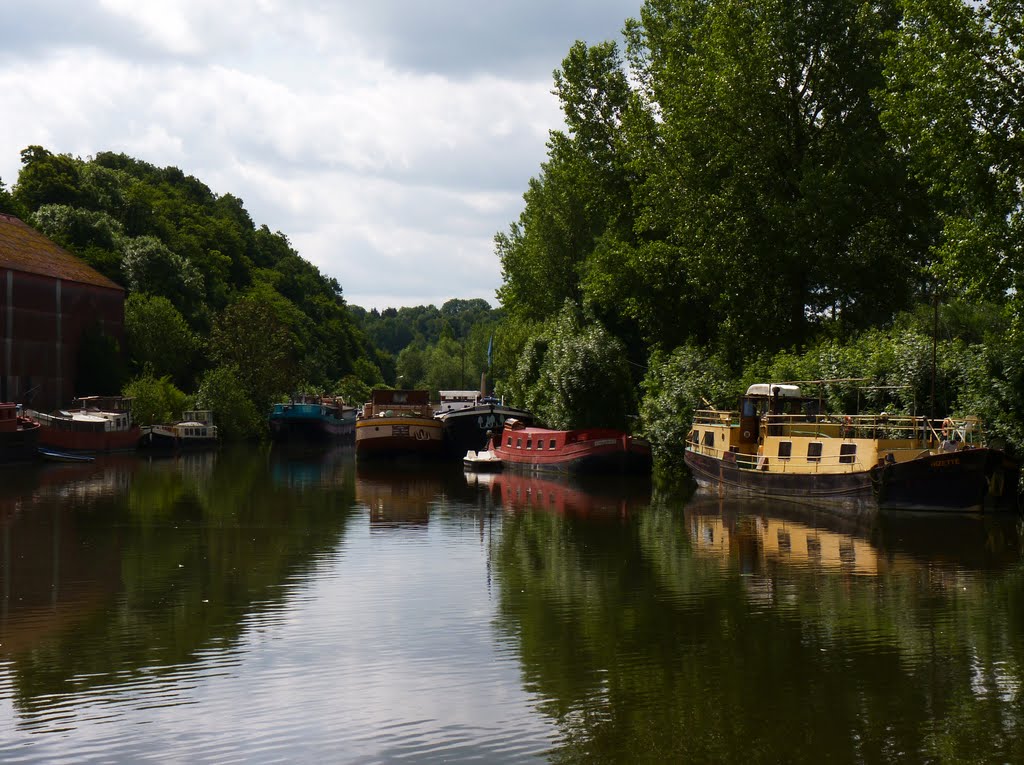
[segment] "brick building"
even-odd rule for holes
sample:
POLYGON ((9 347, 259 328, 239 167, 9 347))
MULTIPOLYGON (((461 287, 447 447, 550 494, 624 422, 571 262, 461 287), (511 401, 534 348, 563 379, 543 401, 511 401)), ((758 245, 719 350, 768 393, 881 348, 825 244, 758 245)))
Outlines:
POLYGON ((44 410, 65 406, 80 392, 75 389, 81 343, 86 332, 99 332, 113 338, 123 347, 124 289, 17 218, 0 213, 0 400, 32 404, 33 408, 44 410))

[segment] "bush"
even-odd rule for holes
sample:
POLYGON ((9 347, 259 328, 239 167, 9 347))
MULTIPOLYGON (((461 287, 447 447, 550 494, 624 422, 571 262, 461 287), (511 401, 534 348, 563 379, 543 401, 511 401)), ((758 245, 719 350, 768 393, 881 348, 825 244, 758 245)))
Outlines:
POLYGON ((227 441, 245 440, 263 437, 267 431, 267 418, 248 397, 239 381, 239 370, 232 365, 223 365, 208 371, 203 377, 196 395, 197 407, 211 410, 222 440, 227 441))

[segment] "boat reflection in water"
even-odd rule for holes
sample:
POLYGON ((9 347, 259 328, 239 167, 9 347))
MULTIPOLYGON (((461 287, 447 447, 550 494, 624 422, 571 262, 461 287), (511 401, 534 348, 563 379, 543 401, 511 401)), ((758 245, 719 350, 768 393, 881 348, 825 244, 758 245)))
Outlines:
POLYGON ((868 513, 852 517, 783 502, 697 497, 690 501, 684 511, 694 550, 698 555, 719 557, 723 563, 738 563, 743 573, 761 572, 780 566, 872 576, 919 567, 922 563, 946 565, 953 569, 998 570, 1019 562, 1021 553, 1021 520, 1016 514, 962 514, 868 513))
POLYGON ((351 485, 353 447, 349 445, 340 445, 325 449, 321 446, 305 444, 301 442, 284 441, 274 444, 269 453, 271 479, 276 486, 293 490, 312 490, 323 487, 351 485))
POLYGON ((445 471, 438 465, 428 465, 373 462, 369 463, 357 462, 355 491, 356 501, 368 509, 371 529, 384 530, 390 528, 425 528, 429 522, 432 505, 445 494, 446 479, 451 471, 445 471))
POLYGON ((548 474, 542 476, 511 472, 485 473, 466 472, 466 483, 489 492, 497 504, 508 511, 539 510, 569 516, 591 516, 595 517, 626 516, 632 511, 649 505, 651 500, 651 483, 647 477, 613 476, 583 476, 548 474))

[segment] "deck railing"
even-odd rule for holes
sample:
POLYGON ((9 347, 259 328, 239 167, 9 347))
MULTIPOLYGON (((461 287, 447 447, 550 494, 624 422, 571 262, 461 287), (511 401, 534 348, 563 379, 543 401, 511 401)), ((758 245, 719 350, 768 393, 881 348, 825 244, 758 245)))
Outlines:
MULTIPOLYGON (((981 421, 974 417, 954 418, 935 420, 920 416, 882 414, 859 415, 797 414, 765 415, 760 418, 761 435, 788 435, 821 438, 852 438, 894 440, 957 441, 969 444, 980 444, 983 439, 981 421)), ((736 411, 710 410, 697 410, 694 417, 694 426, 740 427, 740 414, 736 411)))

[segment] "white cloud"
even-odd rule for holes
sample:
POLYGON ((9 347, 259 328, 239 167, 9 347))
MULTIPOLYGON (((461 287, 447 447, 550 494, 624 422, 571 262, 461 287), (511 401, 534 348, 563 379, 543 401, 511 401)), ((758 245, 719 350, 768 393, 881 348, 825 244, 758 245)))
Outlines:
POLYGON ((126 0, 16 2, 6 32, 0 29, 0 80, 7 116, 0 124, 0 176, 9 187, 16 181, 20 150, 31 144, 84 157, 103 151, 118 151, 159 166, 174 165, 204 181, 216 193, 240 196, 256 223, 286 233, 300 254, 340 281, 350 302, 370 306, 440 302, 450 297, 484 297, 492 302, 501 277, 491 238, 518 216, 527 181, 543 161, 548 130, 561 124, 549 77, 575 37, 610 38, 639 7, 639 1, 570 2, 556 8, 533 1, 505 9, 450 0, 429 6, 382 0, 378 3, 170 0, 142 3, 126 0))

